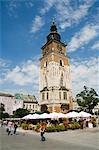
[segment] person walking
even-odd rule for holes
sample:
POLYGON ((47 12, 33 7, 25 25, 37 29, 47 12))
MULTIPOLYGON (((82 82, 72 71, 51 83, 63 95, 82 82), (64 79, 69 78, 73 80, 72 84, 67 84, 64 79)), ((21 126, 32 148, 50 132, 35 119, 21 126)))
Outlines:
POLYGON ((45 133, 45 124, 43 122, 40 127, 40 129, 41 141, 45 141, 46 140, 44 135, 45 133))
POLYGON ((12 125, 13 125, 12 121, 9 121, 8 124, 8 132, 7 130, 8 134, 9 135, 10 135, 12 130, 12 125))
POLYGON ((16 133, 16 131, 18 127, 17 123, 14 123, 14 136, 16 133))

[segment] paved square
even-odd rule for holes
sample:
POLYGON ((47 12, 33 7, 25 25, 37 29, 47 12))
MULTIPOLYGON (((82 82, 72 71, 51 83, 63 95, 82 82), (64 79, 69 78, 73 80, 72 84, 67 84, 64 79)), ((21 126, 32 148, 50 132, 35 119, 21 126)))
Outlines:
POLYGON ((33 131, 26 131, 27 133, 20 132, 19 131, 17 135, 12 135, 8 136, 5 130, 5 128, 0 128, 0 137, 1 141, 0 146, 1 144, 1 148, 0 150, 99 150, 98 146, 99 142, 99 129, 94 129, 88 130, 90 129, 85 130, 81 130, 69 131, 53 133, 45 133, 46 139, 46 141, 45 142, 41 142, 40 139, 40 134, 33 131))

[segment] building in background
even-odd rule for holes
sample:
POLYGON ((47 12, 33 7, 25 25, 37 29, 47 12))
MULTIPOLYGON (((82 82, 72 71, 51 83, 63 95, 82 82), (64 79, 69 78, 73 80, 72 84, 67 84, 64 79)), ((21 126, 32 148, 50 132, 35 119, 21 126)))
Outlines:
POLYGON ((70 67, 69 58, 66 53, 66 47, 67 45, 61 41, 61 38, 58 32, 57 33, 57 28, 55 24, 55 22, 53 22, 50 29, 51 32, 49 33, 47 37, 47 41, 42 48, 42 55, 40 69, 40 84, 39 82, 40 90, 40 107, 43 108, 41 107, 45 105, 48 107, 48 111, 51 112, 55 112, 53 111, 60 112, 64 112, 64 113, 71 109, 72 109, 73 105, 72 97, 71 80, 71 74, 70 67))
POLYGON ((20 93, 15 94, 15 96, 14 96, 10 94, 4 93, 0 93, 0 103, 4 104, 5 113, 6 111, 9 115, 13 115, 13 111, 14 113, 17 109, 22 108, 26 109, 30 111, 30 113, 35 113, 33 112, 39 111, 39 106, 38 102, 35 97, 36 96, 29 95, 18 94, 20 93))
POLYGON ((39 106, 38 101, 37 101, 35 96, 33 95, 27 95, 16 93, 18 94, 15 94, 16 99, 20 99, 23 100, 23 108, 29 110, 31 114, 32 113, 36 113, 34 112, 39 111, 39 106))
POLYGON ((0 103, 4 104, 5 113, 6 111, 9 115, 13 115, 13 112, 19 108, 23 108, 23 101, 21 100, 17 100, 13 95, 4 93, 0 93, 0 103))

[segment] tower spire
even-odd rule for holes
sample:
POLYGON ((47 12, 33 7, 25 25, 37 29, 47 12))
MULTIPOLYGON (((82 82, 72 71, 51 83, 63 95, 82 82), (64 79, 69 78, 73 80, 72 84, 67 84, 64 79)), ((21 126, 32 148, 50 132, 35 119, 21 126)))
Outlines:
POLYGON ((53 32, 57 32, 57 26, 56 28, 55 18, 53 16, 52 21, 50 31, 53 32))
POLYGON ((53 16, 52 21, 52 25, 55 24, 55 18, 53 16))

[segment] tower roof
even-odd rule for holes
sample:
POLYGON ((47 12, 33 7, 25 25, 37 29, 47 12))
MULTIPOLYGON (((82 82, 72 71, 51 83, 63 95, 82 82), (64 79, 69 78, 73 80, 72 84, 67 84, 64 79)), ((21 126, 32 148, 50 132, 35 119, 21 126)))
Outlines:
POLYGON ((49 43, 53 41, 60 43, 64 46, 67 46, 65 43, 61 42, 61 37, 59 33, 57 31, 57 27, 55 22, 54 19, 53 20, 50 27, 50 32, 47 36, 47 40, 46 44, 42 47, 42 49, 49 43))
POLYGON ((50 30, 51 31, 47 37, 47 42, 49 42, 51 40, 55 40, 60 42, 61 37, 60 36, 57 31, 57 28, 54 20, 51 25, 50 30))

